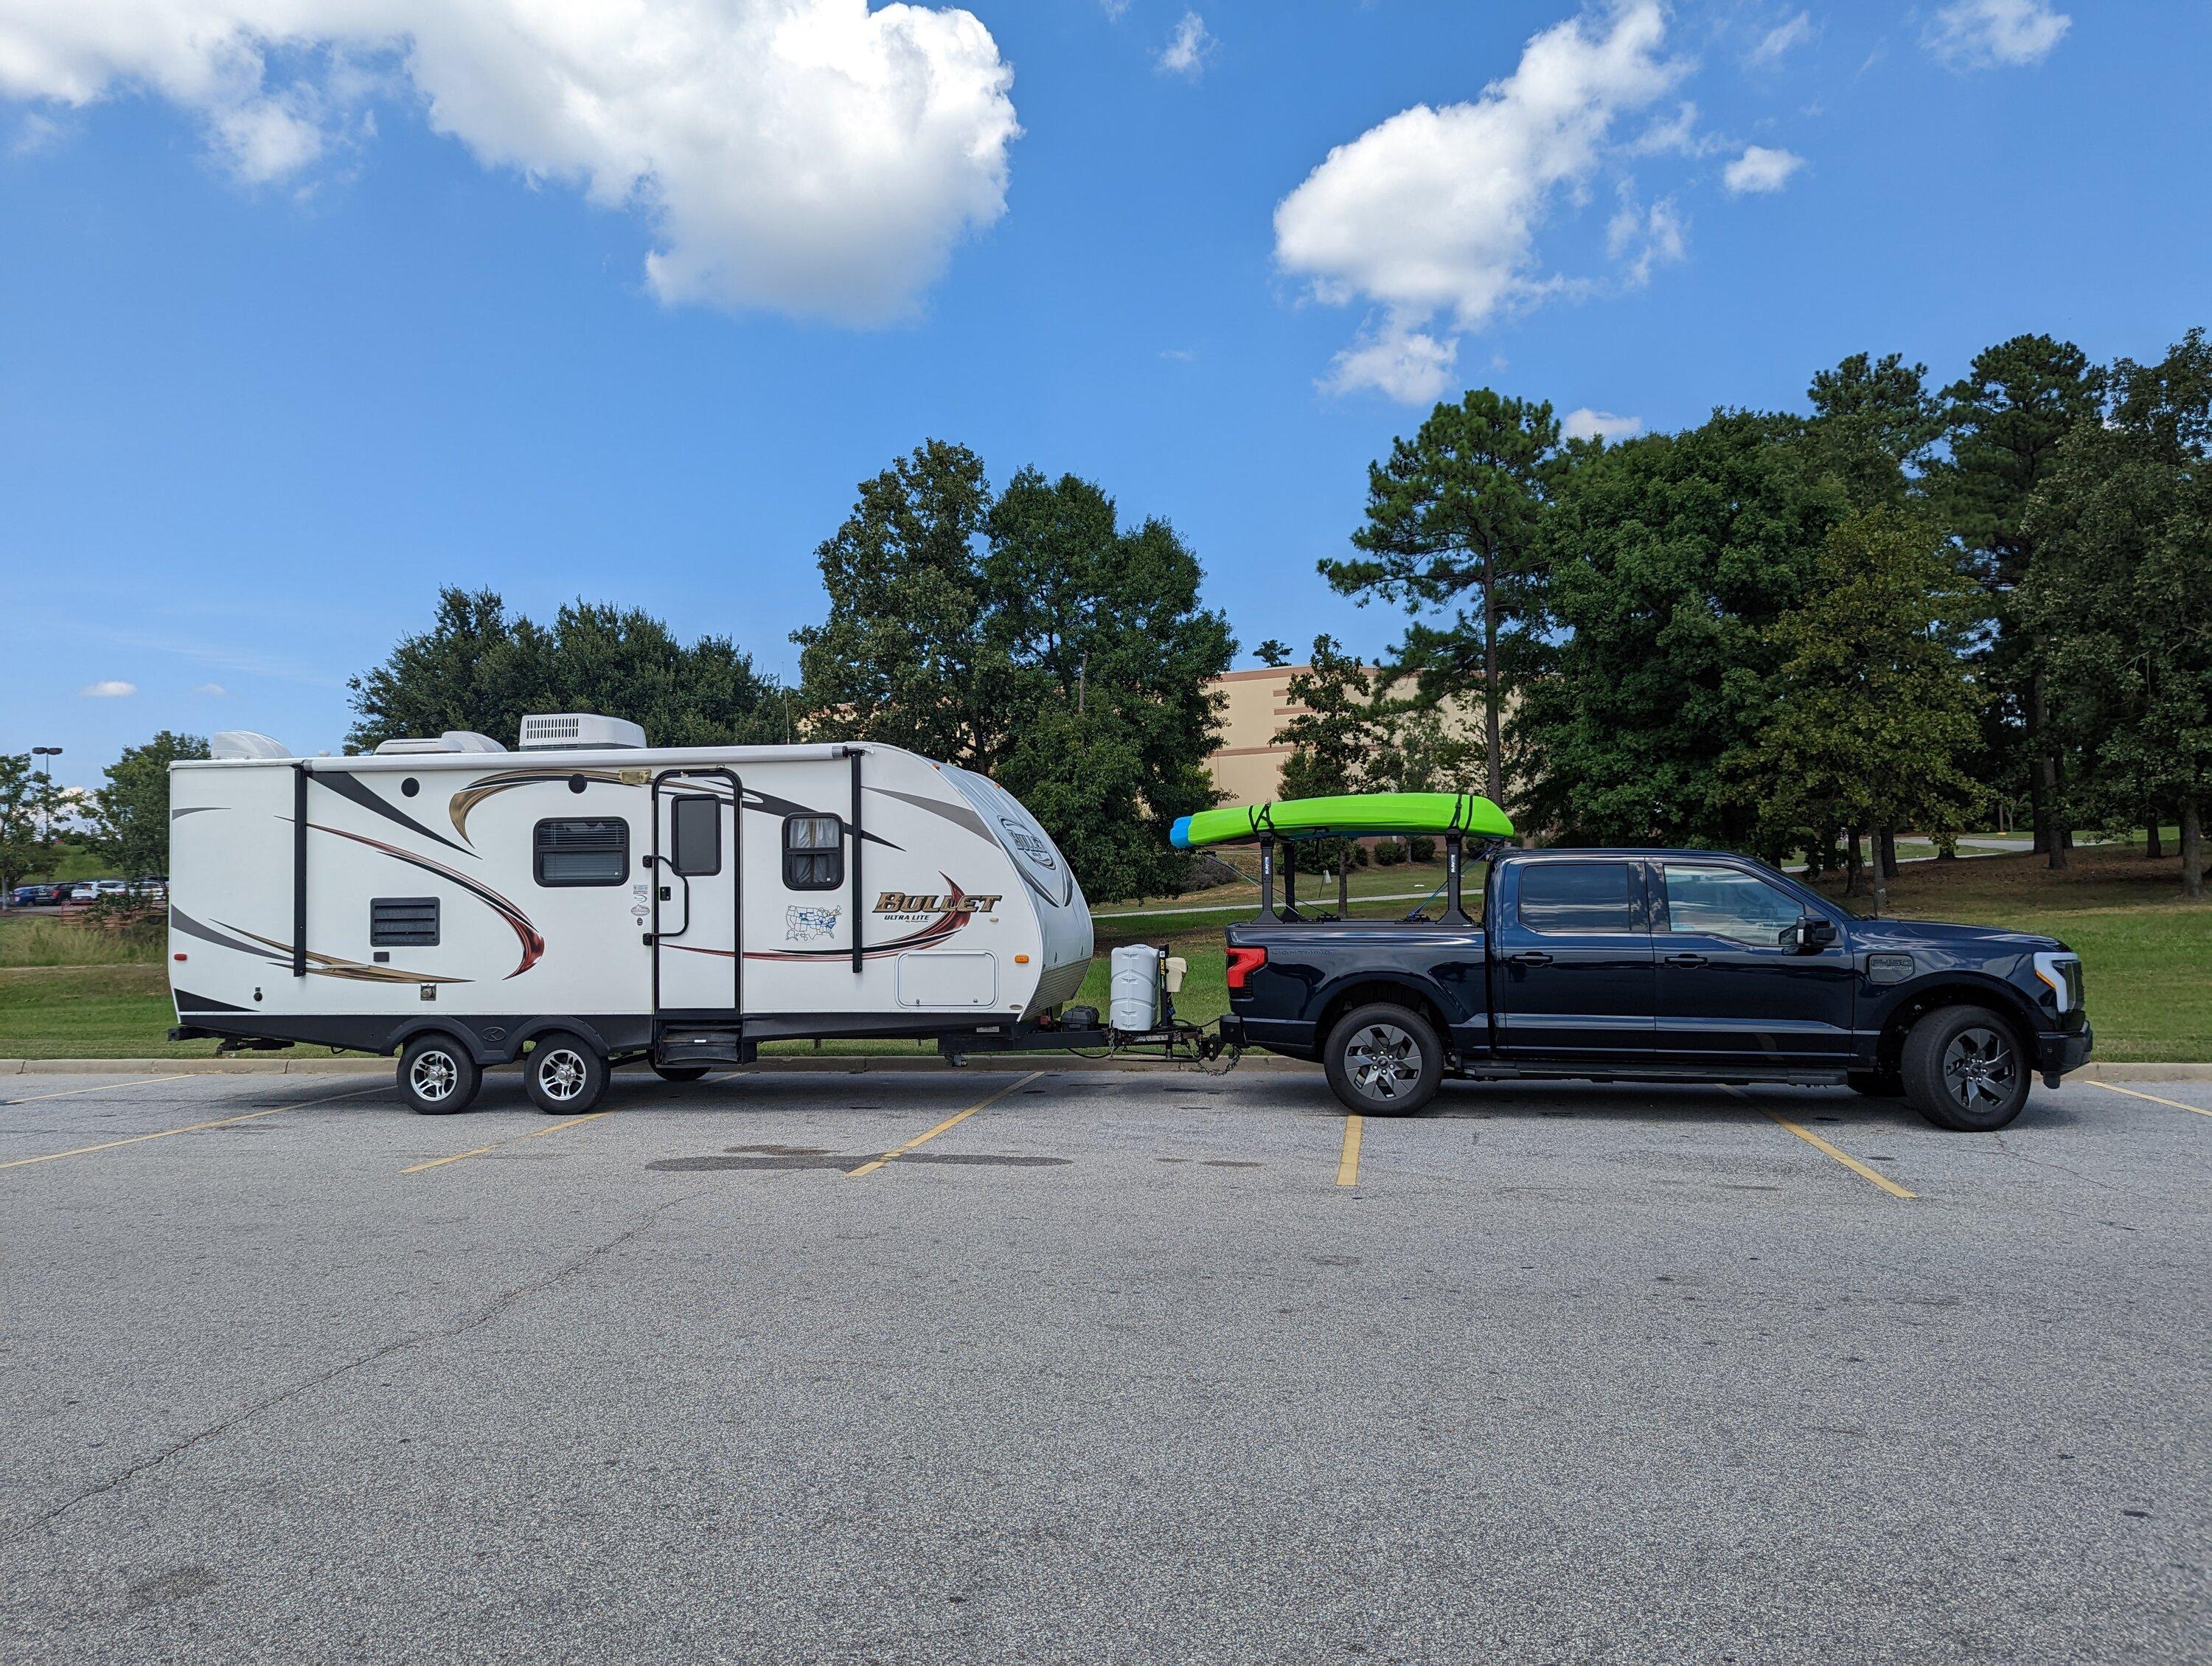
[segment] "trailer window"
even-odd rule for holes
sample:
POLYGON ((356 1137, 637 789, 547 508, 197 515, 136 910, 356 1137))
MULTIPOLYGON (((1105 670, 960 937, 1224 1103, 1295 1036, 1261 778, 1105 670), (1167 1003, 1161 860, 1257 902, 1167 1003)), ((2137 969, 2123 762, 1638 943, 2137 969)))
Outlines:
POLYGON ((719 874, 722 865, 720 800, 705 795, 676 798, 672 804, 672 866, 676 873, 688 878, 719 874))
POLYGON ((783 869, 786 888, 794 890, 831 890, 842 885, 844 879, 843 822, 836 815, 787 817, 783 824, 783 869))
POLYGON ((1522 868, 1519 876, 1519 924, 1534 932, 1555 933, 1627 932, 1634 929, 1628 864, 1620 862, 1558 861, 1533 863, 1522 868))
POLYGON ((404 946, 437 946, 440 943, 440 901, 437 897, 371 898, 370 944, 376 947, 404 946))
POLYGON ((629 864, 628 822, 618 818, 547 819, 536 824, 534 836, 535 877, 538 885, 550 887, 617 885, 626 882, 629 864))

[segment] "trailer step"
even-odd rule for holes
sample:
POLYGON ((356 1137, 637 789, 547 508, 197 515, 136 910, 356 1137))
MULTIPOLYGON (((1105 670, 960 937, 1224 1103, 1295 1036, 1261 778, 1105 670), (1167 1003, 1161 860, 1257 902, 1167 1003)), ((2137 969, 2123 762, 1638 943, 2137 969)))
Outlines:
POLYGON ((653 1049, 653 1062, 666 1066, 708 1063, 746 1064, 754 1061, 757 1044, 744 1042, 738 1031, 686 1029, 661 1034, 653 1049))

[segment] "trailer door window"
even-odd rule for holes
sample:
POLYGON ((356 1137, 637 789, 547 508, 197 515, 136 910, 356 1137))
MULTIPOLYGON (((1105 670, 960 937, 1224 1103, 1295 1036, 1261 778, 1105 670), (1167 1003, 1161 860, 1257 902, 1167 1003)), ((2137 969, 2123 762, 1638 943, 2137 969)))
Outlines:
POLYGON ((844 879, 843 822, 836 814, 787 817, 783 824, 783 868, 786 888, 794 890, 832 890, 842 885, 844 879))
POLYGON ((550 887, 617 885, 626 882, 629 863, 629 825, 623 819, 596 818, 545 819, 536 824, 534 836, 535 877, 538 885, 550 887))
POLYGON ((672 800, 672 866, 677 874, 686 877, 700 877, 718 874, 722 866, 720 800, 707 796, 685 796, 672 800))

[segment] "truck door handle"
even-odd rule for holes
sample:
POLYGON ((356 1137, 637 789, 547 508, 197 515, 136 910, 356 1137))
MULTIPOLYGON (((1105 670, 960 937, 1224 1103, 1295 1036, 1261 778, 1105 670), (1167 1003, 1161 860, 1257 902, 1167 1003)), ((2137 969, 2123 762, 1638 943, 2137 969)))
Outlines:
POLYGON ((1553 963, 1553 957, 1549 952, 1529 951, 1515 953, 1510 957, 1510 963, 1516 965, 1530 966, 1547 965, 1553 963))
POLYGON ((1668 965, 1686 968, 1694 968, 1707 964, 1707 958, 1700 954, 1692 953, 1679 953, 1668 955, 1664 959, 1668 965))

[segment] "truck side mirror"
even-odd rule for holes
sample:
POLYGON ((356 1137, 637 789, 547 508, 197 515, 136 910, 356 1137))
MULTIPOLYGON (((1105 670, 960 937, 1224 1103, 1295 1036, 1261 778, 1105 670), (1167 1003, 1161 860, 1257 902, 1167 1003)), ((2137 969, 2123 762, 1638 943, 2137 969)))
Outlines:
POLYGON ((1837 928, 1832 921, 1824 917, 1806 915, 1799 920, 1793 930, 1794 945, 1801 951, 1816 950, 1833 944, 1837 938, 1837 928))

